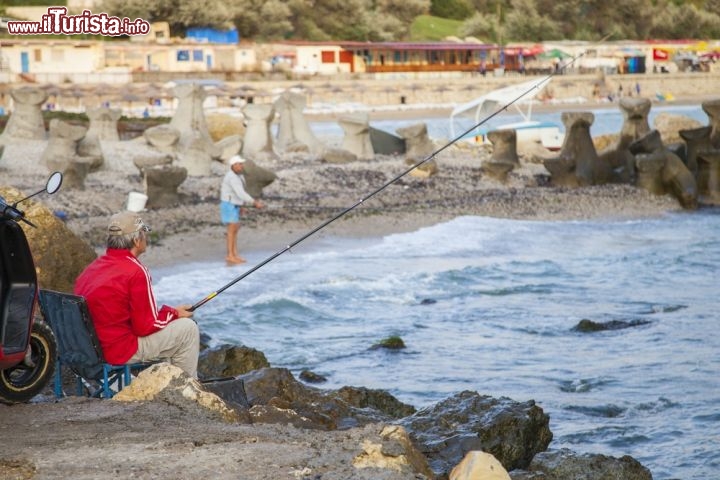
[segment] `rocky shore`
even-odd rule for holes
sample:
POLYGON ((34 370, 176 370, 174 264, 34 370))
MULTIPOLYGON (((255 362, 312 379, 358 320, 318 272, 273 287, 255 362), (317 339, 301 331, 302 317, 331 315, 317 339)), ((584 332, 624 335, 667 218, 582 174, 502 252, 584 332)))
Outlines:
MULTIPOLYGON (((496 399, 491 392, 462 392, 420 413, 382 393, 349 387, 342 392, 328 392, 310 387, 283 370, 257 364, 251 369, 229 371, 237 384, 199 386, 171 372, 157 372, 151 385, 163 384, 151 400, 124 402, 71 397, 55 403, 49 395, 27 405, 0 406, 0 431, 9 442, 0 455, 0 475, 4 478, 95 478, 109 474, 119 478, 247 478, 382 479, 445 478, 470 449, 491 451, 514 479, 549 478, 652 478, 649 471, 627 456, 620 459, 564 451, 552 452, 548 416, 530 399, 496 399), (215 391, 233 412, 227 415, 202 406, 188 391, 215 391), (242 390, 247 404, 232 395, 242 390)), ((546 169, 537 157, 547 153, 532 149, 520 152, 520 162, 503 183, 483 174, 481 166, 491 155, 489 148, 481 145, 454 145, 434 158, 438 172, 430 177, 407 175, 307 241, 324 235, 373 236, 412 230, 463 215, 479 215, 521 219, 556 220, 653 217, 683 208, 671 195, 656 195, 630 185, 612 184, 578 188, 550 186, 546 169)), ((247 209, 240 235, 240 251, 280 249, 359 200, 407 168, 403 156, 383 155, 341 164, 328 163, 305 151, 257 161, 259 166, 275 173, 278 179, 263 189, 264 209, 247 209)), ((210 175, 188 177, 179 188, 179 203, 143 212, 144 219, 153 227, 152 245, 142 260, 152 268, 224 257, 224 228, 219 223, 217 201, 224 165, 215 161, 210 175)), ((128 140, 102 143, 103 156, 113 159, 114 169, 89 173, 82 188, 64 189, 54 196, 39 198, 61 225, 48 227, 79 238, 77 250, 102 251, 108 216, 124 208, 129 191, 142 191, 142 177, 132 160, 139 143, 128 140)), ((0 187, 12 186, 27 194, 39 190, 50 172, 38 163, 48 142, 44 140, 7 141, 0 162, 0 187)), ((37 247, 47 229, 29 232, 42 274, 51 255, 72 256, 63 242, 37 247)), ((66 289, 74 274, 68 269, 41 287, 66 289)), ((221 366, 233 363, 222 354, 221 366)))

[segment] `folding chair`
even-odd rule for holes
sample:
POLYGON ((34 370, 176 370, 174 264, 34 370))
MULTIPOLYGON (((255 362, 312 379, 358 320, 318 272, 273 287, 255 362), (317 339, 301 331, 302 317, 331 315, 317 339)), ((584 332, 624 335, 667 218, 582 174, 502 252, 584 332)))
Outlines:
POLYGON ((40 289, 39 302, 42 314, 51 327, 56 337, 58 348, 58 356, 55 374, 54 393, 59 398, 64 395, 62 388, 62 368, 67 366, 77 377, 77 395, 82 396, 84 387, 91 397, 110 398, 131 382, 132 374, 147 368, 152 363, 140 363, 117 365, 107 363, 104 359, 98 338, 84 298, 80 296, 48 290, 40 289))

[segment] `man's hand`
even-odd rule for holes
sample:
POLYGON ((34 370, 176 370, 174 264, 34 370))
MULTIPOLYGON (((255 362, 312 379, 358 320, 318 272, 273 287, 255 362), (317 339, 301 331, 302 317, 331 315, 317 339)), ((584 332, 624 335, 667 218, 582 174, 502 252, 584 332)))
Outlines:
POLYGON ((192 306, 193 305, 182 305, 174 307, 175 309, 178 313, 178 318, 188 318, 192 317, 194 312, 189 310, 192 306))
POLYGON ((259 199, 255 199, 257 200, 254 200, 254 207, 258 209, 262 209, 264 206, 264 204, 259 199))

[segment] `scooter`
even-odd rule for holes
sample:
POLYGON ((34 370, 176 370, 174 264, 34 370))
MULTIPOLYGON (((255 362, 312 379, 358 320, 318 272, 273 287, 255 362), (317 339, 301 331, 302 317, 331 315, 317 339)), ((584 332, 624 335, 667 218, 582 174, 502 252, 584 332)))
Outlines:
POLYGON ((25 216, 24 212, 18 209, 18 204, 41 193, 55 194, 62 184, 62 173, 56 172, 50 176, 44 189, 37 192, 10 205, 0 195, 0 402, 9 404, 27 402, 42 391, 52 377, 55 366, 57 347, 54 335, 49 325, 39 317, 35 318, 38 294, 37 276, 31 251, 24 232, 18 223, 22 221, 30 226, 35 227, 25 216))

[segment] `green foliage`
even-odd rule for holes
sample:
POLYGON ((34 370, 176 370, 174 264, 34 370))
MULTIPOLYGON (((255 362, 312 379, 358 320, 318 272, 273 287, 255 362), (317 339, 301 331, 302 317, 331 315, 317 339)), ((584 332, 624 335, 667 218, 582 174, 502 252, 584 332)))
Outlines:
POLYGON ((139 18, 150 22, 163 21, 168 21, 173 35, 183 34, 187 28, 199 26, 206 26, 218 28, 227 28, 232 25, 229 21, 233 7, 223 0, 206 0, 202 2, 197 2, 190 0, 157 0, 150 2, 146 0, 104 0, 102 4, 95 10, 122 17, 139 18))
POLYGON ((3 7, 15 7, 38 6, 67 6, 67 0, 3 0, 3 7))
MULTIPOLYGON (((436 41, 451 36, 475 36, 484 41, 497 43, 520 42, 534 42, 558 39, 594 41, 611 34, 611 40, 658 38, 720 38, 720 0, 527 0, 206 0, 202 2, 190 0, 105 0, 92 11, 153 21, 168 21, 173 35, 182 35, 187 28, 197 26, 224 28, 235 25, 243 39, 265 41, 288 39, 319 41, 353 40, 360 41, 436 41)), ((64 3, 52 1, 53 5, 64 3)))
POLYGON ((85 124, 89 123, 89 118, 84 112, 80 113, 60 111, 51 111, 43 110, 42 113, 43 118, 46 123, 53 119, 59 119, 63 121, 68 123, 79 124, 85 124))
POLYGON ((441 40, 449 36, 456 36, 460 35, 460 29, 463 24, 461 21, 448 19, 427 15, 419 15, 413 22, 410 27, 410 41, 436 41, 441 40))
POLYGON ((474 13, 474 9, 469 0, 431 0, 430 14, 438 17, 459 20, 463 20, 469 17, 474 13))

